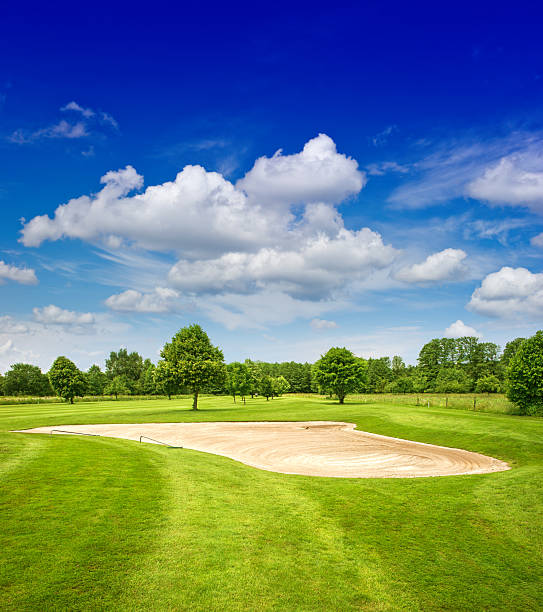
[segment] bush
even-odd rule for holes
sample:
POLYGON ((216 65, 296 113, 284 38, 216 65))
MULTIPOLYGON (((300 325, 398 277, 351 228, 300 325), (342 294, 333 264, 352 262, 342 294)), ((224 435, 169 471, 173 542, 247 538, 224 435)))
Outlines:
POLYGON ((543 331, 538 331, 534 336, 524 341, 520 346, 511 361, 507 373, 507 395, 511 401, 517 405, 522 415, 543 416, 543 331))

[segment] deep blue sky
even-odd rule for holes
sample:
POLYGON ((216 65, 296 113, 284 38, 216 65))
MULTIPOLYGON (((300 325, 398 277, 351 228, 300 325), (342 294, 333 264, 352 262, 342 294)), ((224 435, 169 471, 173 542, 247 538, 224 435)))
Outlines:
MULTIPOLYGON (((543 75, 542 12, 537 3, 418 5, 402 3, 275 3, 271 5, 155 2, 151 5, 94 3, 90 5, 21 3, 3 8, 0 24, 0 256, 0 322, 0 371, 16 361, 33 361, 45 368, 59 353, 66 353, 84 368, 123 345, 156 359, 158 349, 180 326, 198 320, 231 359, 245 358, 314 360, 332 344, 347 345, 360 355, 400 354, 413 363, 421 345, 433 337, 474 331, 490 341, 503 342, 540 328, 543 312, 542 239, 543 225, 543 75), (227 245, 210 229, 204 253, 195 253, 179 219, 186 215, 182 198, 167 213, 151 201, 147 213, 154 242, 143 244, 138 222, 125 224, 109 199, 103 225, 96 213, 83 235, 87 220, 79 216, 64 233, 21 242, 21 220, 54 213, 58 205, 101 190, 100 177, 130 165, 143 177, 145 187, 171 182, 186 165, 200 165, 233 184, 249 172, 258 157, 271 158, 279 148, 284 162, 294 164, 287 194, 266 200, 275 187, 273 163, 269 181, 239 184, 236 194, 247 198, 247 211, 260 210, 262 245, 227 245), (330 164, 351 158, 359 164, 353 175, 332 175, 320 194, 312 188, 321 173, 305 175, 298 154, 317 134, 326 134, 337 147, 330 164), (344 232, 337 255, 338 225, 316 228, 299 225, 307 206, 320 202, 339 213, 344 232), (219 257, 242 256, 242 270, 231 280, 232 260, 223 271, 219 257), (379 236, 380 244, 357 243, 365 226, 379 236), (160 244, 160 231, 178 223, 181 232, 160 244), (318 256, 310 249, 321 234, 331 241, 318 256), (357 175, 365 185, 342 192, 341 184, 357 175), (181 277, 167 273, 178 260, 186 262, 181 277), (123 236, 122 245, 110 242, 106 235, 123 236), (125 291, 139 292, 110 302, 125 291), (110 211, 119 227, 105 220, 110 211), (210 273, 225 279, 210 283, 210 273), (157 297, 156 286, 170 291, 157 297)), ((194 223, 206 226, 206 211, 194 223)))

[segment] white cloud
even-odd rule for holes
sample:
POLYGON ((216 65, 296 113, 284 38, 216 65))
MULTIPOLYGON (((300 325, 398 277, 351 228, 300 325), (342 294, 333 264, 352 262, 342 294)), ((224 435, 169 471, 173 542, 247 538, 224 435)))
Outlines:
POLYGON ((176 287, 184 291, 197 293, 231 291, 237 293, 246 293, 265 288, 283 291, 291 296, 318 299, 326 297, 335 289, 341 289, 353 281, 366 278, 373 272, 391 264, 398 253, 394 248, 384 244, 380 235, 366 228, 354 232, 341 227, 334 238, 321 233, 301 241, 296 248, 285 250, 274 248, 264 248, 254 254, 240 253, 228 253, 216 259, 192 261, 182 260, 173 266, 169 274, 169 281, 176 287))
POLYGON ((310 324, 313 329, 317 330, 330 329, 334 329, 338 327, 337 323, 335 321, 323 319, 315 318, 310 321, 310 324))
POLYGON ((143 293, 133 290, 128 290, 118 294, 110 296, 105 302, 108 307, 116 311, 151 313, 163 313, 175 310, 176 306, 176 301, 179 297, 179 293, 173 289, 156 287, 153 292, 143 293))
POLYGON ((85 108, 81 106, 75 101, 71 101, 59 110, 64 111, 73 111, 81 113, 85 118, 89 118, 94 116, 95 112, 89 108, 85 108))
POLYGON ((543 212, 543 156, 526 155, 514 155, 502 158, 497 164, 487 168, 482 175, 467 185, 467 194, 474 198, 483 200, 492 205, 526 206, 537 212, 543 212))
POLYGON ((41 139, 77 139, 89 136, 85 123, 80 121, 75 123, 70 123, 64 120, 62 120, 57 123, 47 127, 31 132, 19 129, 13 132, 9 138, 10 141, 17 144, 26 144, 34 142, 41 139))
POLYGON ((457 280, 465 274, 465 270, 464 260, 467 256, 463 250, 449 248, 439 252, 428 256, 424 262, 410 266, 402 268, 394 275, 396 279, 409 283, 420 283, 437 282, 451 280, 457 280))
POLYGON ((444 330, 444 336, 448 338, 457 338, 471 336, 481 338, 482 334, 472 327, 467 325, 461 320, 457 320, 456 322, 452 323, 449 327, 444 330))
POLYGON ((118 122, 116 120, 113 116, 108 113, 104 112, 100 113, 101 122, 109 125, 116 130, 119 128, 118 122))
POLYGON ((394 161, 384 161, 386 162, 374 163, 369 164, 365 167, 369 175, 374 176, 381 176, 386 174, 390 172, 396 172, 401 174, 405 174, 409 172, 409 167, 405 165, 401 165, 394 161))
POLYGON ((541 153, 543 142, 543 133, 514 131, 505 137, 489 139, 482 135, 466 137, 439 143, 423 142, 418 145, 420 159, 409 164, 411 178, 393 191, 387 200, 393 207, 416 209, 443 203, 456 198, 477 197, 490 204, 528 205, 534 209, 541 210, 541 173, 543 169, 543 159, 541 153))
POLYGON ((543 232, 531 238, 530 243, 534 246, 539 247, 543 247, 543 232))
POLYGON ((34 270, 29 268, 20 268, 13 265, 6 264, 5 262, 0 260, 0 285, 7 280, 9 280, 23 284, 37 284, 38 281, 34 270))
POLYGON ((12 340, 8 339, 7 341, 0 345, 0 355, 3 355, 9 352, 13 349, 14 345, 12 340))
POLYGON ((46 325, 50 324, 57 325, 90 325, 95 323, 96 319, 95 315, 92 313, 81 313, 64 309, 52 304, 42 308, 33 308, 33 312, 35 320, 46 325))
POLYGON ((392 134, 398 131, 397 125, 389 125, 380 132, 371 138, 371 142, 375 147, 379 147, 385 145, 392 134))
POLYGON ((517 268, 503 267, 498 271, 487 275, 483 280, 480 287, 475 290, 467 307, 469 310, 492 317, 509 317, 518 316, 539 317, 543 316, 543 273, 533 273, 522 267, 517 268))
POLYGON ((28 332, 28 327, 25 325, 16 321, 10 316, 6 315, 4 316, 0 316, 0 334, 4 334, 8 333, 15 334, 23 334, 28 332))
POLYGON ((242 179, 237 182, 236 187, 245 191, 253 201, 268 205, 287 205, 319 202, 336 204, 359 192, 366 183, 365 174, 359 170, 357 162, 353 159, 338 153, 334 141, 324 133, 307 142, 301 152, 293 155, 283 155, 280 149, 272 158, 262 157, 257 159, 253 167, 242 179))

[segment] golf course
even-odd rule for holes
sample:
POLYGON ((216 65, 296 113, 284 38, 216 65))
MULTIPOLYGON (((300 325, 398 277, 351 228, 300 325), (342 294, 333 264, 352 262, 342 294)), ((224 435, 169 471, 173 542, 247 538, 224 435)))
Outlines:
POLYGON ((344 404, 322 397, 247 398, 245 406, 229 397, 201 396, 198 410, 191 410, 192 398, 8 405, 0 406, 0 591, 2 610, 306 610, 539 610, 543 608, 543 422, 541 418, 396 403, 347 398, 344 404), (491 473, 409 478, 347 478, 287 474, 259 468, 218 454, 112 437, 41 433, 12 433, 16 430, 72 425, 282 422, 353 423, 358 431, 477 453, 507 464, 507 469, 491 473))

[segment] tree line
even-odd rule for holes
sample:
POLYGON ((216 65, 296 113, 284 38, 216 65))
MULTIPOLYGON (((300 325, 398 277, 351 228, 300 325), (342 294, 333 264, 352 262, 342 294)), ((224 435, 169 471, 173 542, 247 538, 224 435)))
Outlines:
MULTIPOLYGON (((257 394, 269 399, 287 392, 307 393, 314 392, 335 394, 342 403, 346 393, 424 393, 509 392, 511 385, 511 373, 516 357, 529 343, 525 338, 517 338, 506 344, 503 351, 495 343, 483 342, 475 337, 433 339, 421 348, 416 366, 406 365, 400 356, 364 359, 355 356, 348 350, 335 347, 314 364, 293 362, 272 363, 249 360, 225 364, 222 351, 211 343, 206 333, 197 324, 182 329, 164 346, 157 364, 135 352, 129 352, 124 348, 111 352, 103 370, 95 364, 83 373, 66 357, 58 357, 46 375, 35 365, 19 363, 13 365, 0 379, 0 393, 12 396, 48 396, 56 394, 70 401, 77 396, 162 395, 193 394, 196 409, 199 393, 232 394, 234 401, 257 394), (339 385, 334 368, 343 369, 343 382, 339 385)), ((539 332, 529 341, 534 342, 543 332, 539 332)))

